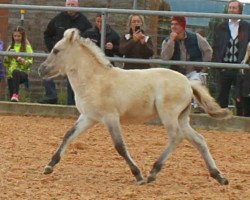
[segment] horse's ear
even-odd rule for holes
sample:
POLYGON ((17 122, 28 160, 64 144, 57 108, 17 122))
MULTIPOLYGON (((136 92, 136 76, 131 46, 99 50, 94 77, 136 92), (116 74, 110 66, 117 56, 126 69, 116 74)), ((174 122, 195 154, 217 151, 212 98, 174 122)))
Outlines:
POLYGON ((78 39, 80 38, 80 34, 78 33, 80 33, 78 29, 74 28, 72 28, 67 30, 66 30, 64 34, 64 37, 68 39, 70 41, 68 42, 73 42, 78 39))

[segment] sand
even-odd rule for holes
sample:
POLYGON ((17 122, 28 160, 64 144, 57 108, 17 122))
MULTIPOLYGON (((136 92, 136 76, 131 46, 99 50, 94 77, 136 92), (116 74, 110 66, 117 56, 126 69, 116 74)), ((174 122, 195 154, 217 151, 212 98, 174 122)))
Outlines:
MULTIPOLYGON (((92 128, 86 133, 81 135, 70 145, 61 161, 55 168, 53 173, 49 175, 44 175, 43 170, 60 143, 65 133, 73 124, 75 119, 67 119, 25 116, 16 116, 0 115, 1 138, 0 147, 0 199, 6 200, 10 199, 41 200, 88 200, 113 199, 136 200, 140 199, 147 200, 173 200, 177 199, 204 200, 245 200, 250 199, 250 133, 244 132, 225 132, 202 130, 198 130, 206 139, 209 147, 218 167, 231 183, 227 186, 222 186, 210 177, 204 162, 197 150, 187 141, 182 142, 167 161, 154 183, 138 186, 128 167, 123 159, 118 154, 113 146, 110 136, 105 127, 99 124, 92 128)), ((146 177, 154 162, 163 150, 167 142, 166 130, 162 126, 150 125, 123 125, 124 136, 130 153, 146 177)))

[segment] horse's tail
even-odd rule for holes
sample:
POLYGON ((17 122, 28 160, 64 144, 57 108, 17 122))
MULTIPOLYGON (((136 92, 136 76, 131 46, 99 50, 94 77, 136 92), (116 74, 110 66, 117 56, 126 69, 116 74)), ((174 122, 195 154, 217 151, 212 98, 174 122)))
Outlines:
POLYGON ((209 93, 206 87, 202 86, 199 82, 195 81, 190 81, 193 92, 193 94, 204 110, 212 117, 222 119, 230 118, 232 116, 232 112, 227 108, 222 108, 217 104, 215 100, 209 93))

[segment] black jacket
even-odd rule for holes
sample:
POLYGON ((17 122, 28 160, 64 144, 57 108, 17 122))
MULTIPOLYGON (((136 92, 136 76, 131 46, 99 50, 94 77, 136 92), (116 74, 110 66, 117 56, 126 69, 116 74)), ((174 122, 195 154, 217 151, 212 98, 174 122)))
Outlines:
MULTIPOLYGON (((116 55, 120 56, 119 51, 120 38, 119 34, 115 31, 108 25, 106 27, 106 43, 110 42, 113 44, 113 48, 112 50, 106 49, 105 48, 105 52, 106 56, 113 57, 116 55)), ((82 37, 86 38, 90 38, 96 45, 100 47, 101 39, 101 34, 98 28, 96 27, 94 27, 89 29, 82 34, 82 37)))
POLYGON ((91 24, 88 20, 84 15, 78 12, 73 16, 69 16, 67 12, 61 12, 52 19, 47 26, 46 30, 44 32, 44 38, 45 44, 48 50, 51 51, 54 46, 57 42, 63 38, 64 31, 70 28, 76 28, 82 33, 93 26, 91 24))
MULTIPOLYGON (((225 55, 227 47, 228 44, 231 36, 230 37, 230 32, 228 24, 228 19, 217 26, 215 30, 215 36, 213 44, 213 50, 214 54, 213 57, 213 61, 218 62, 223 62, 223 59, 225 55)), ((239 31, 238 35, 239 41, 239 50, 238 63, 242 63, 241 62, 244 58, 248 42, 250 41, 250 28, 249 23, 243 20, 241 20, 239 24, 239 31)))

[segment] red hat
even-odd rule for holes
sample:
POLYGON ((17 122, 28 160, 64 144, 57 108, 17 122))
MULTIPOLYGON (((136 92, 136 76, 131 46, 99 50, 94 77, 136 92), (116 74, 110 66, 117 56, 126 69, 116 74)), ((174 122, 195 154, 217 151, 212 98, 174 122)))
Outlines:
POLYGON ((171 21, 177 21, 182 28, 185 29, 186 27, 186 18, 182 16, 173 16, 171 19, 171 21))

